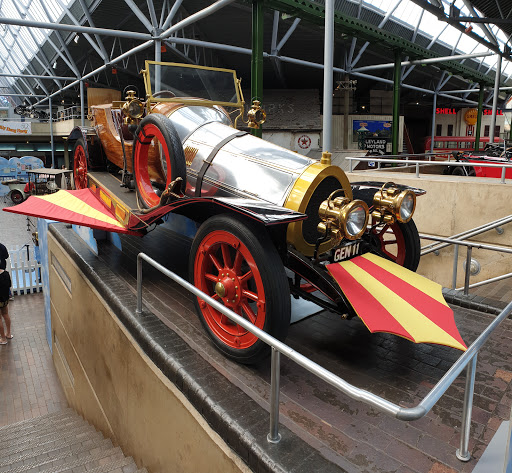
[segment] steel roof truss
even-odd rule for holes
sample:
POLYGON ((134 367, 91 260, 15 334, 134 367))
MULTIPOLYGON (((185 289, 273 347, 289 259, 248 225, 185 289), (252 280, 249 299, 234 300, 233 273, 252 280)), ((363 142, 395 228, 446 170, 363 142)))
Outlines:
POLYGON ((135 15, 137 17, 150 33, 153 31, 153 26, 151 23, 138 7, 133 0, 124 0, 125 2, 130 8, 135 15))
MULTIPOLYGON (((106 51, 102 50, 90 36, 89 34, 83 32, 83 35, 88 42, 90 43, 93 48, 104 61, 108 61, 108 57, 106 51)), ((74 16, 67 6, 65 6, 61 0, 55 0, 61 7, 75 26, 82 26, 78 20, 74 16)), ((89 26, 94 27, 94 24, 89 26)))
MULTIPOLYGON (((89 24, 89 26, 94 28, 95 26, 92 16, 84 0, 79 0, 79 2, 81 6, 89 24)), ((101 55, 105 61, 108 61, 108 55, 101 38, 98 34, 95 34, 94 36, 101 51, 101 55)))
MULTIPOLYGON (((79 76, 78 69, 69 51, 60 31, 56 30, 55 29, 55 33, 60 42, 63 49, 71 63, 75 66, 72 68, 73 72, 78 76, 79 76)), ((42 7, 45 13, 49 20, 51 19, 50 13, 48 8, 43 0, 39 0, 42 7)), ((59 87, 61 86, 60 84, 59 87)))
MULTIPOLYGON (((386 14, 382 20, 379 24, 377 28, 382 29, 383 27, 391 17, 400 4, 401 4, 402 0, 397 0, 393 7, 389 10, 388 10, 386 14)), ((358 53, 358 54, 354 60, 351 64, 352 69, 355 66, 362 56, 362 55, 369 45, 370 43, 368 40, 361 48, 358 53)))
POLYGON ((170 11, 167 17, 161 26, 162 29, 165 30, 170 26, 172 21, 177 13, 182 3, 182 0, 175 0, 174 4, 170 10, 170 11))

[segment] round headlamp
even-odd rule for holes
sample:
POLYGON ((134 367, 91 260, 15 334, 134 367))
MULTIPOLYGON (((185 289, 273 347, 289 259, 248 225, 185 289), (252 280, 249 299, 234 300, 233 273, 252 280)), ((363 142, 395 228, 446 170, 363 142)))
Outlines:
POLYGON ((416 194, 411 190, 401 190, 392 183, 386 183, 374 196, 373 200, 374 210, 371 215, 378 221, 382 221, 386 223, 392 223, 396 221, 406 223, 411 220, 415 209, 416 201, 416 194))
POLYGON ((353 200, 344 206, 340 214, 340 224, 341 222, 343 232, 346 238, 353 240, 359 239, 366 230, 369 216, 367 204, 363 201, 359 200, 353 200))
POLYGON ((400 222, 405 223, 411 219, 415 209, 416 202, 416 198, 415 194, 411 191, 405 191, 400 194, 402 197, 400 203, 399 210, 397 218, 400 222))
POLYGON ((137 119, 141 118, 144 112, 144 107, 143 103, 139 100, 138 99, 134 99, 127 103, 123 108, 125 112, 129 117, 133 119, 137 119))

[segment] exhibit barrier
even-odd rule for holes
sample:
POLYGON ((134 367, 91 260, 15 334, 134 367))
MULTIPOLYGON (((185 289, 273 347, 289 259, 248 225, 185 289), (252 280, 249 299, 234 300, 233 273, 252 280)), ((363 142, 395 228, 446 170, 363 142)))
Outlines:
MULTIPOLYGON (((353 161, 373 163, 377 163, 377 167, 373 168, 376 170, 382 170, 380 163, 397 164, 403 164, 403 167, 408 167, 414 165, 416 173, 416 178, 420 178, 420 172, 419 174, 420 165, 424 167, 433 165, 438 166, 463 167, 479 167, 500 168, 502 169, 500 182, 505 184, 505 176, 506 170, 512 168, 512 164, 500 164, 484 163, 478 162, 479 163, 448 161, 432 161, 404 159, 389 159, 395 156, 389 156, 385 158, 371 157, 346 157, 345 159, 349 161, 349 172, 353 172, 353 161)), ((394 155, 398 158, 403 158, 405 155, 394 155)))
POLYGON ((37 261, 37 255, 35 249, 27 245, 11 247, 9 251, 9 257, 10 265, 6 267, 11 277, 13 294, 19 295, 33 293, 42 291, 41 263, 37 261))
POLYGON ((471 456, 468 450, 477 359, 478 352, 494 331, 512 312, 512 302, 500 313, 458 359, 417 406, 410 408, 405 408, 372 393, 354 386, 255 326, 247 320, 227 308, 222 304, 210 297, 182 278, 142 252, 137 255, 137 314, 143 315, 142 296, 143 262, 146 262, 236 323, 256 336, 272 348, 271 368, 270 431, 266 438, 272 443, 279 443, 281 437, 279 433, 280 358, 281 353, 324 381, 352 398, 365 403, 400 420, 409 421, 420 419, 428 413, 452 384, 465 367, 466 369, 466 381, 462 417, 460 448, 456 452, 457 458, 462 461, 469 461, 471 456))
POLYGON ((469 289, 478 287, 512 277, 512 273, 502 275, 472 284, 469 284, 469 280, 471 268, 471 258, 472 248, 483 249, 506 253, 512 253, 510 248, 485 245, 468 242, 464 240, 481 234, 492 229, 496 229, 500 234, 504 232, 501 226, 512 222, 512 215, 505 217, 453 236, 450 238, 442 238, 431 235, 421 234, 420 237, 424 239, 440 242, 441 244, 436 243, 423 247, 421 253, 421 257, 432 252, 439 256, 439 249, 445 248, 453 244, 454 246, 454 256, 452 280, 452 289, 463 290, 465 295, 469 295, 469 289), (463 288, 456 288, 457 272, 457 265, 459 250, 459 243, 467 247, 465 283, 463 288))

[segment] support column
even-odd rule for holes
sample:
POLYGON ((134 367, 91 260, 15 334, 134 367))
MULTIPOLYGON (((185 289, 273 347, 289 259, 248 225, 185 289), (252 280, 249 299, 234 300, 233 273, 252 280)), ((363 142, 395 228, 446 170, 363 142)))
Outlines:
POLYGON ((496 75, 495 80, 493 101, 491 123, 490 132, 489 143, 493 143, 495 138, 496 116, 497 105, 499 93, 499 88, 501 72, 501 67, 502 59, 501 55, 498 55, 498 60, 496 68, 496 75))
POLYGON ((85 126, 85 105, 84 88, 84 84, 83 80, 80 80, 80 96, 81 116, 81 127, 85 126))
POLYGON ((393 78, 394 78, 393 93, 393 112, 392 135, 392 154, 397 156, 398 152, 399 129, 400 107, 400 98, 401 76, 401 54, 400 50, 396 50, 395 52, 394 73, 393 78))
MULTIPOLYGON (((153 93, 157 92, 161 90, 161 66, 157 65, 155 67, 155 83, 153 93)), ((154 43, 155 47, 155 61, 157 62, 161 62, 161 47, 162 43, 160 39, 155 39, 154 43)))
MULTIPOLYGON (((253 0, 252 9, 252 49, 251 72, 251 100, 258 100, 262 103, 263 95, 263 45, 264 19, 263 0, 253 0)), ((258 129, 252 129, 251 133, 255 136, 262 138, 262 128, 258 129)))
POLYGON ((479 150, 479 142, 481 134, 481 125, 483 109, 484 90, 484 86, 481 82, 480 86, 478 104, 477 120, 476 124, 475 135, 475 141, 474 150, 477 151, 479 150))
POLYGON ((434 94, 433 103, 432 118, 431 135, 430 152, 433 153, 434 146, 435 126, 436 117, 437 99, 437 94, 438 96, 437 89, 434 94))
POLYGON ((51 148, 51 153, 52 167, 54 170, 55 166, 55 161, 54 140, 53 128, 52 109, 52 99, 50 95, 49 100, 49 116, 50 114, 49 122, 50 128, 51 148))
POLYGON ((331 153, 332 149, 332 114, 333 92, 333 72, 334 50, 334 0, 326 0, 325 5, 325 28, 324 51, 324 80, 323 103, 323 132, 322 141, 323 145, 322 149, 323 153, 322 158, 322 162, 331 156, 324 153, 331 153))

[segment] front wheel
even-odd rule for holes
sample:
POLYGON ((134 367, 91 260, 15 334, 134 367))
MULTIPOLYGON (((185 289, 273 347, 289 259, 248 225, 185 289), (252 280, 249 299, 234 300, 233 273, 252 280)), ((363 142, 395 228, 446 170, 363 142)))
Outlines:
POLYGON ((409 222, 405 223, 396 222, 390 225, 386 224, 372 229, 371 234, 371 240, 377 254, 389 259, 406 268, 415 272, 419 264, 421 252, 419 235, 414 221, 410 220, 409 222))
MULTIPOLYGON (((281 340, 285 339, 290 323, 290 296, 288 283, 282 262, 272 242, 263 229, 249 222, 242 222, 230 216, 222 215, 212 217, 201 226, 193 242, 190 258, 189 273, 190 279, 197 288, 267 333, 281 340)), ((270 347, 251 333, 231 320, 199 298, 195 298, 196 310, 204 328, 218 349, 229 358, 240 363, 249 364, 257 363, 269 354, 270 347)))

